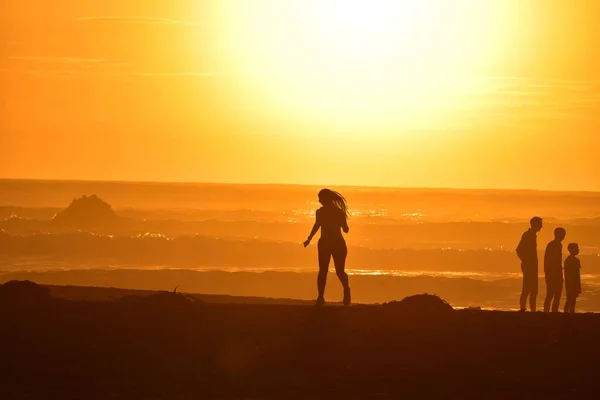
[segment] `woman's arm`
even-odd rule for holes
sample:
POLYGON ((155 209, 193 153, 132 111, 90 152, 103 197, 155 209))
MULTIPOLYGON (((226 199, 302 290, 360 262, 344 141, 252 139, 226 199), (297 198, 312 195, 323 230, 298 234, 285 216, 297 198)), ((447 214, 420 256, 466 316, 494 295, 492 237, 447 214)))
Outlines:
POLYGON ((348 233, 349 231, 349 227, 347 221, 347 219, 344 219, 344 222, 342 226, 342 229, 344 233, 348 233))
POLYGON ((307 247, 310 243, 315 234, 317 233, 320 228, 321 224, 319 216, 319 212, 317 210, 315 222, 311 231, 307 239, 304 243, 304 247, 307 247))

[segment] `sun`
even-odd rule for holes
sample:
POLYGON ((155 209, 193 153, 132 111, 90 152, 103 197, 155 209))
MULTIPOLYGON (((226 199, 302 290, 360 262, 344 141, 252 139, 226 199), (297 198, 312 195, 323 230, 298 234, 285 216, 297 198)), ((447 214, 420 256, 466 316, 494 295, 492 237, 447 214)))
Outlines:
POLYGON ((237 3, 223 13, 223 44, 231 69, 246 81, 259 102, 295 118, 341 127, 344 134, 349 129, 361 132, 376 125, 379 132, 396 132, 400 129, 422 128, 442 121, 450 106, 459 101, 465 73, 480 70, 494 61, 501 43, 501 30, 498 25, 501 3, 476 0, 378 0, 268 0, 237 3))
POLYGON ((319 35, 329 48, 335 61, 341 62, 366 60, 373 64, 385 64, 402 59, 409 61, 416 57, 423 57, 425 53, 431 50, 431 38, 427 36, 433 26, 438 25, 436 20, 441 10, 435 7, 432 2, 422 1, 401 1, 377 2, 355 1, 341 1, 325 2, 321 9, 313 11, 319 35))

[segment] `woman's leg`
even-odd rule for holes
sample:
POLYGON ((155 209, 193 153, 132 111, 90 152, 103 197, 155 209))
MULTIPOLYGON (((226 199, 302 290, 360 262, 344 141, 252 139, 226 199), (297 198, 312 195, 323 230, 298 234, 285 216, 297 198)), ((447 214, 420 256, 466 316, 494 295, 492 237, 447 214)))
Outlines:
POLYGON ((337 275, 344 288, 349 287, 349 281, 347 273, 345 271, 345 265, 347 254, 347 249, 344 245, 344 247, 340 247, 335 249, 332 253, 336 272, 337 275))
POLYGON ((351 301, 351 297, 349 283, 349 279, 347 274, 345 271, 345 265, 347 254, 347 247, 345 246, 336 248, 333 252, 333 257, 336 273, 344 289, 344 299, 343 301, 345 305, 349 305, 351 301))
POLYGON ((331 251, 329 247, 318 243, 318 254, 319 270, 317 282, 318 292, 318 296, 319 300, 323 300, 326 284, 329 266, 331 257, 331 251))

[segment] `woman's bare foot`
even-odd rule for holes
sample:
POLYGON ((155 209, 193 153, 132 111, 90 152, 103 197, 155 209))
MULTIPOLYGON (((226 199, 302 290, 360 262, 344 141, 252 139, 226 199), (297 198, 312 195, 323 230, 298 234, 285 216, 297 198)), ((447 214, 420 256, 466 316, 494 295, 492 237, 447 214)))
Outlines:
POLYGON ((346 287, 345 289, 344 287, 344 293, 343 302, 344 306, 349 306, 351 303, 351 291, 350 287, 346 287))

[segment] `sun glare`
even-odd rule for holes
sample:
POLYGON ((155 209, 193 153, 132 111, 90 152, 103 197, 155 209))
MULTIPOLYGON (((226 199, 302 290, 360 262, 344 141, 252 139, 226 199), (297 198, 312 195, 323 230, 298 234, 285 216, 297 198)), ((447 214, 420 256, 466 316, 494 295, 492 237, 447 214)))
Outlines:
POLYGON ((382 1, 340 0, 298 1, 272 0, 238 3, 223 14, 226 18, 225 45, 234 73, 243 77, 266 106, 304 120, 345 127, 343 134, 349 134, 348 129, 359 132, 376 124, 380 133, 397 133, 399 128, 424 128, 440 121, 450 106, 456 104, 465 88, 464 76, 480 72, 496 60, 502 48, 501 2, 470 0, 422 0, 382 1))

